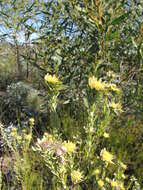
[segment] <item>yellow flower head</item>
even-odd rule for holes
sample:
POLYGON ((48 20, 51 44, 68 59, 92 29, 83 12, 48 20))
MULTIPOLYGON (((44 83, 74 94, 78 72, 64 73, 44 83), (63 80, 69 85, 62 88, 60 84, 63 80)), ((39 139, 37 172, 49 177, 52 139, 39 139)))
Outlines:
POLYGON ((99 168, 98 170, 97 168, 94 172, 95 175, 98 175, 100 172, 99 168))
POLYGON ((32 137, 32 135, 30 134, 26 135, 25 136, 25 140, 30 141, 31 141, 32 137))
POLYGON ((110 181, 111 180, 107 177, 106 176, 105 181, 109 183, 110 181))
POLYGON ((114 187, 118 187, 119 185, 120 184, 116 181, 111 181, 111 186, 114 187))
POLYGON ((22 132, 25 133, 26 133, 26 129, 23 129, 22 132))
POLYGON ((126 178, 126 177, 123 173, 121 177, 124 179, 126 178))
POLYGON ((18 143, 20 144, 22 140, 22 138, 19 134, 17 137, 18 138, 16 138, 18 143))
POLYGON ((30 118, 29 121, 30 126, 34 126, 35 122, 34 118, 30 118))
POLYGON ((73 170, 71 173, 71 179, 74 184, 76 184, 82 181, 83 177, 81 172, 78 170, 73 170))
POLYGON ((88 83, 91 89, 96 89, 98 91, 104 91, 106 86, 106 84, 105 83, 100 80, 102 79, 97 80, 97 78, 96 78, 93 76, 89 78, 88 83))
POLYGON ((102 135, 106 138, 109 138, 109 133, 106 133, 106 132, 102 135))
POLYGON ((125 190, 125 188, 123 184, 121 184, 120 187, 121 190, 125 190))
POLYGON ((99 186, 99 187, 103 187, 104 185, 104 184, 103 180, 98 180, 98 182, 97 182, 99 186))
POLYGON ((17 128, 15 127, 13 127, 11 131, 11 136, 14 137, 17 133, 17 128))
POLYGON ((125 164, 121 162, 120 164, 123 169, 126 170, 127 168, 127 166, 125 164))
POLYGON ((16 133, 17 132, 17 128, 15 127, 14 126, 11 130, 11 132, 15 132, 16 133))
POLYGON ((110 152, 106 151, 105 147, 103 150, 102 148, 100 155, 103 161, 107 162, 108 163, 114 163, 112 161, 114 157, 113 156, 110 152))
POLYGON ((112 101, 111 106, 114 110, 118 110, 118 111, 122 112, 122 107, 120 103, 117 103, 113 102, 112 101))
POLYGON ((110 84, 109 86, 111 90, 116 92, 119 93, 120 92, 119 88, 117 88, 116 84, 110 84))
POLYGON ((115 74, 113 71, 108 71, 107 76, 110 77, 115 78, 116 75, 115 74))
POLYGON ((48 83, 56 85, 57 84, 61 84, 61 82, 54 74, 53 76, 47 73, 44 78, 47 83, 48 81, 48 83))
POLYGON ((75 152, 76 146, 75 144, 69 141, 65 143, 64 144, 64 148, 66 152, 70 153, 75 152))

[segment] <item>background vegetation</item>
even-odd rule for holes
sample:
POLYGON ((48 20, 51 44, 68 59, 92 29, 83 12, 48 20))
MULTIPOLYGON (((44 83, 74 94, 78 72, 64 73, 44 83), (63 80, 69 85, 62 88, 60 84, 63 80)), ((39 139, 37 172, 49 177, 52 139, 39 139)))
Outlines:
POLYGON ((125 0, 121 1, 111 0, 29 0, 6 0, 0 2, 0 99, 0 127, 1 131, 0 144, 0 188, 5 190, 9 189, 36 190, 64 190, 96 189, 115 190, 141 190, 143 186, 143 180, 142 176, 143 170, 143 123, 142 119, 143 107, 143 43, 143 2, 138 0, 125 0))

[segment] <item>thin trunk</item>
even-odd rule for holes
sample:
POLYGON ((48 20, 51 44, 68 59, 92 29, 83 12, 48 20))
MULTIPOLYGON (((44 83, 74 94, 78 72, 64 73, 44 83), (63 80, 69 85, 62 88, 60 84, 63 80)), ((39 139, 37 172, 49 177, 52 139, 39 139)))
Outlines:
POLYGON ((14 36, 15 47, 16 55, 16 59, 17 67, 18 77, 17 75, 18 80, 21 80, 22 78, 22 69, 20 60, 20 56, 19 47, 17 41, 17 40, 14 36))
POLYGON ((17 64, 18 76, 19 81, 22 77, 22 70, 20 60, 19 48, 17 44, 16 45, 16 60, 17 64))
POLYGON ((25 39, 27 43, 26 44, 26 48, 27 60, 27 64, 26 62, 27 65, 26 72, 26 76, 27 80, 29 77, 29 66, 30 52, 30 33, 28 33, 26 34, 25 32, 25 39))
POLYGON ((27 67, 26 76, 28 80, 29 77, 29 65, 27 60, 27 67))

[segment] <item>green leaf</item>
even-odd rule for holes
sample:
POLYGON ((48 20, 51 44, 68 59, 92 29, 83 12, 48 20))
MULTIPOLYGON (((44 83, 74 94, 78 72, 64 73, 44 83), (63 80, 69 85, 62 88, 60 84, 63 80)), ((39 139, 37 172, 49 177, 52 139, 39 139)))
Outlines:
POLYGON ((115 31, 115 32, 108 34, 106 34, 105 39, 106 41, 110 41, 114 39, 118 38, 118 31, 115 31))
POLYGON ((128 13, 130 12, 126 13, 116 18, 112 21, 111 22, 109 25, 115 25, 119 24, 124 21, 125 18, 129 16, 130 13, 128 13))

